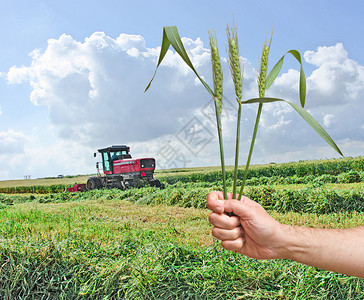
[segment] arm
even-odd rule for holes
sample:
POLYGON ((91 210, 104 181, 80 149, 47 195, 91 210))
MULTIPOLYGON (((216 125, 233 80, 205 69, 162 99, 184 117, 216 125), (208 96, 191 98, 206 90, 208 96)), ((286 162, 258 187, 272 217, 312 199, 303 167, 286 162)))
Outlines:
POLYGON ((323 269, 346 274, 364 278, 364 227, 359 227, 348 229, 324 229, 310 228, 286 226, 286 244, 289 245, 284 256, 289 259, 323 269))
POLYGON ((229 200, 223 200, 223 194, 219 192, 213 192, 208 195, 207 203, 212 212, 208 220, 214 227, 212 231, 213 236, 220 240, 224 248, 253 258, 264 259, 290 259, 302 263, 324 269, 364 278, 364 226, 348 229, 317 229, 284 225, 276 221, 266 212, 262 206, 246 197, 242 197, 241 201, 232 200, 232 194, 228 195, 229 200), (233 212, 236 216, 227 216, 228 212, 233 212))

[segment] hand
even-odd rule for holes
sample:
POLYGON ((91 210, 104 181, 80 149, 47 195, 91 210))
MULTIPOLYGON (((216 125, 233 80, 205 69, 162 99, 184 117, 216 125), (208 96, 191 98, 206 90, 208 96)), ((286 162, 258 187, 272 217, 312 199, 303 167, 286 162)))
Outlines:
POLYGON ((228 200, 224 200, 223 192, 211 192, 207 198, 207 205, 212 212, 209 217, 210 223, 214 226, 212 232, 213 236, 220 240, 224 248, 256 259, 266 259, 285 258, 323 269, 364 278, 364 226, 345 229, 324 229, 283 225, 276 221, 266 212, 262 206, 246 197, 242 197, 240 201, 232 199, 232 194, 228 194, 228 200), (230 216, 229 212, 235 214, 230 216))
POLYGON ((212 235, 221 241, 222 247, 228 250, 246 255, 253 258, 264 259, 283 258, 284 248, 284 226, 275 220, 266 212, 262 206, 246 197, 243 196, 240 201, 231 199, 234 198, 230 192, 228 195, 228 200, 224 200, 223 192, 211 192, 207 198, 207 206, 212 212, 209 217, 209 221, 213 226, 212 235), (233 213, 234 215, 230 217, 227 213, 233 213))

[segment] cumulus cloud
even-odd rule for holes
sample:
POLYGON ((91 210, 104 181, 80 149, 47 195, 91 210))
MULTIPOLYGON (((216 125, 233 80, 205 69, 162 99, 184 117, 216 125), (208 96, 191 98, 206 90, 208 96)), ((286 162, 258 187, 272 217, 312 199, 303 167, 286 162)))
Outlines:
POLYGON ((0 155, 19 153, 25 152, 24 151, 24 144, 31 139, 22 133, 10 129, 7 131, 0 131, 0 155))
POLYGON ((316 52, 314 51, 306 51, 304 56, 306 61, 318 67, 314 70, 308 80, 308 87, 312 94, 312 98, 316 101, 312 101, 314 106, 335 105, 344 105, 357 98, 364 91, 364 66, 362 66, 348 57, 348 54, 342 43, 339 43, 334 46, 328 47, 319 47, 316 52))
POLYGON ((0 178, 5 179, 10 179, 25 175, 26 174, 19 175, 18 172, 28 165, 28 161, 24 161, 23 164, 20 162, 19 158, 23 156, 26 148, 26 144, 33 140, 33 137, 27 136, 24 133, 10 129, 6 131, 0 131, 0 163, 2 167, 0 170, 0 178))
MULTIPOLYGON (((50 39, 45 50, 36 49, 31 54, 32 61, 30 66, 11 67, 6 75, 9 84, 29 83, 32 89, 29 99, 36 105, 48 106, 50 127, 57 135, 65 153, 78 147, 79 153, 107 145, 125 143, 132 145, 136 154, 163 157, 162 148, 168 145, 178 153, 184 156, 190 165, 209 165, 218 164, 218 151, 215 125, 206 112, 211 99, 193 73, 173 50, 168 52, 149 91, 144 93, 145 88, 154 72, 160 48, 146 48, 144 37, 137 35, 121 34, 114 39, 101 32, 96 32, 81 42, 65 34, 56 39, 50 39), (178 133, 195 117, 198 121, 197 128, 205 129, 209 139, 203 150, 196 154, 178 138, 178 133)), ((307 107, 318 121, 328 130, 335 140, 345 140, 345 145, 355 144, 355 150, 348 155, 358 155, 364 140, 364 124, 362 120, 362 103, 364 87, 364 67, 352 60, 342 44, 324 46, 312 51, 306 51, 304 55, 306 62, 316 67, 312 73, 307 75, 307 107)), ((328 152, 325 144, 291 107, 283 103, 264 105, 255 151, 255 162, 285 161, 301 159, 320 158, 330 152, 335 157, 335 151, 328 152)), ((226 104, 225 116, 223 122, 227 162, 233 163, 235 135, 235 120, 236 106, 226 58, 223 58, 226 104)), ((277 78, 267 95, 298 102, 298 71, 290 69, 277 78)), ((208 82, 211 76, 209 51, 200 39, 183 38, 183 42, 197 70, 208 82)), ((242 138, 241 155, 243 160, 248 151, 257 105, 243 106, 242 138)), ((244 65, 244 98, 257 96, 256 71, 247 58, 242 58, 244 65)), ((90 161, 84 161, 85 166, 90 161)))
MULTIPOLYGON (((145 95, 144 90, 153 73, 159 49, 149 49, 145 47, 145 41, 141 36, 122 34, 114 40, 100 32, 96 32, 82 42, 75 41, 72 37, 64 34, 58 39, 49 39, 46 51, 35 50, 31 55, 33 61, 29 67, 12 67, 7 74, 8 83, 29 82, 32 88, 30 99, 35 105, 45 105, 49 107, 49 117, 51 124, 57 128, 59 136, 64 139, 76 140, 81 143, 94 146, 122 141, 139 141, 174 132, 178 127, 177 117, 189 114, 202 103, 198 100, 208 98, 200 84, 196 85, 193 76, 176 54, 169 52, 164 65, 159 72, 152 89, 145 95)), ((206 67, 209 60, 208 51, 204 49, 201 40, 183 39, 197 66, 206 67)))
MULTIPOLYGON (((8 137, 3 139, 4 133, 0 133, 0 141, 1 145, 0 152, 0 163, 2 167, 0 170, 0 177, 2 180, 7 179, 20 179, 27 175, 31 175, 32 178, 57 176, 59 174, 69 175, 84 174, 91 174, 96 173, 95 164, 96 161, 92 155, 93 149, 85 147, 74 141, 69 141, 59 140, 52 143, 40 144, 40 138, 36 137, 26 137, 23 133, 10 132, 10 134, 4 134, 8 137), (7 147, 3 147, 3 141, 8 140, 7 147)), ((46 137, 40 137, 43 139, 46 137)))
POLYGON ((330 114, 326 114, 323 119, 324 126, 326 127, 330 127, 330 126, 332 123, 334 116, 335 115, 330 114))

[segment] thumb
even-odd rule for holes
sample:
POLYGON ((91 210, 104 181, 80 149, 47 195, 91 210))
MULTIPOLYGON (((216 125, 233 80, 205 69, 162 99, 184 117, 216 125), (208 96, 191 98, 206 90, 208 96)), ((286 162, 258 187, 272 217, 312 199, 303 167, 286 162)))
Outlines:
POLYGON ((216 191, 208 194, 207 199, 207 205, 210 210, 216 213, 221 214, 224 212, 224 202, 225 202, 223 193, 221 192, 216 192, 216 191))
POLYGON ((224 199, 224 194, 220 191, 215 191, 208 194, 207 199, 207 205, 210 210, 216 213, 221 214, 225 212, 232 212, 236 215, 243 217, 247 216, 249 213, 249 207, 255 204, 255 202, 244 196, 240 200, 233 200, 233 194, 229 193, 227 195, 228 200, 224 199))
POLYGON ((243 196, 241 200, 229 199, 231 200, 225 200, 223 204, 224 210, 224 212, 231 212, 240 217, 245 219, 250 217, 252 212, 252 205, 254 202, 248 198, 243 196))

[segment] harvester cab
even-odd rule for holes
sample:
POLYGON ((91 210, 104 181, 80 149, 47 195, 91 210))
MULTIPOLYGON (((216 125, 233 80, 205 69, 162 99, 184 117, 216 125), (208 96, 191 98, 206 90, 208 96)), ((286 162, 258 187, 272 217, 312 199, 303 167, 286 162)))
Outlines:
MULTIPOLYGON (((104 148, 97 150, 101 154, 103 174, 100 171, 100 165, 98 162, 96 165, 98 173, 98 177, 90 177, 87 182, 86 186, 88 190, 104 188, 118 188, 124 190, 129 187, 136 187, 148 185, 156 187, 161 187, 161 184, 159 180, 153 178, 155 167, 155 158, 143 158, 133 159, 130 153, 130 147, 123 145, 117 145, 104 148)), ((96 153, 94 155, 96 158, 96 153)))
MULTIPOLYGON (((98 152, 101 154, 102 160, 102 165, 104 174, 114 174, 114 166, 113 162, 117 160, 130 159, 132 158, 129 152, 130 152, 130 148, 125 145, 120 145, 122 146, 113 146, 105 148, 99 149, 98 148, 98 152)), ((96 153, 94 155, 96 158, 96 153)))

